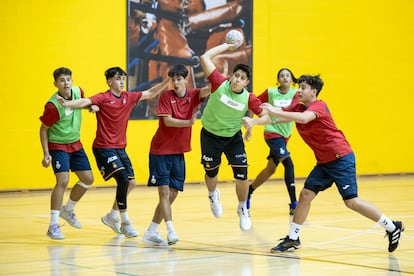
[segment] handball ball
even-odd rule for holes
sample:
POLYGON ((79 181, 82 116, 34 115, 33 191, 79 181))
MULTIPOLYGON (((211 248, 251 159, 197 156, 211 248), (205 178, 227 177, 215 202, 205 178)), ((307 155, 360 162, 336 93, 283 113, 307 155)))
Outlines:
POLYGON ((243 42, 243 35, 240 31, 236 30, 229 30, 231 31, 227 32, 225 40, 226 40, 226 43, 231 44, 236 44, 236 46, 237 48, 241 46, 243 42))

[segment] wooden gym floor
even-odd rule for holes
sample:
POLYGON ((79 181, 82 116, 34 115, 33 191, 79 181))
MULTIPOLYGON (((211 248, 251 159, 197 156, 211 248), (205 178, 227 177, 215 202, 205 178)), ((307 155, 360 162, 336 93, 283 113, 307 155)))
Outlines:
MULTIPOLYGON (((75 229, 60 220, 65 239, 60 241, 51 240, 45 235, 49 220, 49 205, 50 191, 0 192, 0 275, 177 275, 337 275, 414 275, 414 175, 397 176, 359 177, 359 191, 360 197, 376 205, 390 218, 403 221, 406 227, 398 249, 392 254, 387 252, 388 241, 382 228, 344 206, 335 187, 319 194, 314 202, 309 216, 301 232, 302 248, 292 253, 271 254, 269 249, 287 234, 289 225, 288 206, 288 197, 285 186, 280 179, 267 182, 255 192, 252 199, 251 216, 253 225, 250 231, 244 232, 239 229, 236 211, 237 203, 234 183, 219 183, 224 211, 223 216, 218 219, 211 214, 205 184, 188 184, 173 205, 173 221, 180 240, 176 245, 169 247, 151 247, 141 243, 141 236, 150 223, 158 198, 157 189, 139 185, 129 196, 129 215, 140 236, 130 239, 118 236, 100 222, 100 217, 110 209, 115 195, 115 188, 92 188, 76 206, 76 215, 83 225, 83 229, 75 229)), ((160 235, 166 236, 165 223, 160 226, 160 235)), ((303 186, 298 183, 297 194, 303 186)), ((66 204, 68 192, 63 200, 66 204)))

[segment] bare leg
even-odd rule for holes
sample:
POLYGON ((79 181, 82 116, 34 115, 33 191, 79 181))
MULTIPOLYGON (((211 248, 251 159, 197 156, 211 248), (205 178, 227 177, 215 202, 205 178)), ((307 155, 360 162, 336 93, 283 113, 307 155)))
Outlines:
POLYGON ((358 197, 343 201, 347 207, 376 222, 379 220, 382 214, 379 209, 370 203, 361 199, 358 197))
POLYGON ((210 193, 215 191, 215 190, 217 186, 218 177, 216 176, 212 178, 206 175, 205 176, 205 181, 207 188, 210 193))
POLYGON ((250 184, 253 189, 255 189, 262 185, 265 182, 273 175, 277 167, 277 163, 276 165, 271 157, 268 161, 266 168, 263 169, 256 177, 254 181, 250 184))
POLYGON ((308 189, 304 188, 303 188, 300 194, 298 204, 295 211, 293 218, 293 222, 297 224, 302 225, 306 219, 309 213, 311 205, 312 200, 316 197, 316 194, 312 191, 308 189))

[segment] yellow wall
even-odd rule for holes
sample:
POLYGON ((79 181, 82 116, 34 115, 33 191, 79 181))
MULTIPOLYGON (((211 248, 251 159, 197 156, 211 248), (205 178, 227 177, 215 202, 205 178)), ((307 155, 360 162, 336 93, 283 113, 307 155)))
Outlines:
MULTIPOLYGON (((389 2, 373 0, 319 1, 300 0, 296 1, 267 0, 254 2, 254 92, 258 94, 275 83, 275 75, 279 67, 289 67, 298 75, 305 73, 320 73, 326 84, 319 97, 327 101, 339 127, 343 130, 356 152, 358 174, 380 174, 414 172, 411 158, 414 154, 411 135, 412 122, 411 103, 411 67, 414 62, 413 45, 414 24, 412 13, 414 2, 408 0, 389 2)), ((52 187, 54 183, 52 168, 44 169, 41 165, 42 153, 39 140, 40 117, 45 102, 54 91, 52 73, 56 67, 66 66, 72 69, 75 85, 80 85, 89 96, 106 89, 103 73, 109 66, 126 66, 126 1, 48 1, 44 0, 34 1, 1 1, 0 32, 1 37, 0 50, 1 60, 0 75, 2 80, 0 84, 2 129, 0 152, 3 158, 0 167, 1 184, 0 189, 31 189, 52 187)), ((156 121, 130 121, 128 133, 128 152, 133 162, 138 182, 145 183, 147 176, 147 160, 150 139, 156 128, 156 121)), ((296 176, 305 177, 314 164, 312 153, 294 131, 289 147, 295 163, 296 176)), ((266 163, 267 148, 263 140, 261 128, 256 128, 253 139, 246 145, 250 165, 249 178, 253 178, 266 163)), ((190 183, 203 180, 203 171, 200 163, 199 136, 200 124, 198 120, 193 133, 193 151, 187 155, 187 179, 190 183)), ((90 149, 95 133, 95 116, 85 112, 82 130, 82 141, 90 157, 96 180, 95 185, 108 185, 114 182, 104 183, 95 167, 95 161, 90 149)), ((218 176, 222 179, 232 179, 232 174, 228 167, 224 165, 218 176)), ((275 176, 282 176, 281 168, 275 176)))

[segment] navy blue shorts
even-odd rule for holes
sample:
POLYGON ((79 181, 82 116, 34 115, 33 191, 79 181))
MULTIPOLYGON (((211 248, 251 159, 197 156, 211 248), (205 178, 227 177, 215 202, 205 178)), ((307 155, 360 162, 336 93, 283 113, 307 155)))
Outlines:
POLYGON ((91 170, 90 162, 83 148, 78 151, 70 153, 60 150, 50 150, 49 153, 53 159, 51 163, 54 171, 54 173, 65 172, 69 172, 69 170, 74 171, 86 171, 91 170))
POLYGON ((149 165, 150 175, 148 181, 148 186, 168 186, 177 190, 183 191, 184 184, 186 173, 186 168, 185 163, 184 154, 165 155, 159 155, 149 154, 149 165))
POLYGON ((134 179, 134 173, 133 169, 132 164, 124 148, 93 148, 93 153, 94 153, 97 165, 105 181, 109 180, 113 175, 117 171, 124 169, 127 171, 128 177, 130 179, 134 179))
POLYGON ((334 181, 336 185, 338 190, 341 195, 343 200, 354 198, 358 196, 358 190, 356 176, 356 167, 355 156, 353 152, 338 159, 328 163, 322 164, 317 164, 313 169, 305 181, 304 188, 311 190, 317 194, 319 192, 331 187, 334 181))
POLYGON ((267 159, 273 158, 274 163, 278 163, 280 159, 290 156, 290 153, 287 148, 287 144, 285 138, 281 137, 276 137, 278 138, 267 139, 265 140, 270 149, 269 155, 268 155, 267 159))
POLYGON ((205 169, 213 169, 217 167, 221 164, 221 157, 223 152, 226 155, 229 165, 239 167, 246 167, 248 166, 244 143, 241 131, 239 131, 232 137, 225 137, 217 136, 209 132, 203 128, 200 136, 201 142, 202 158, 201 162, 205 169))

